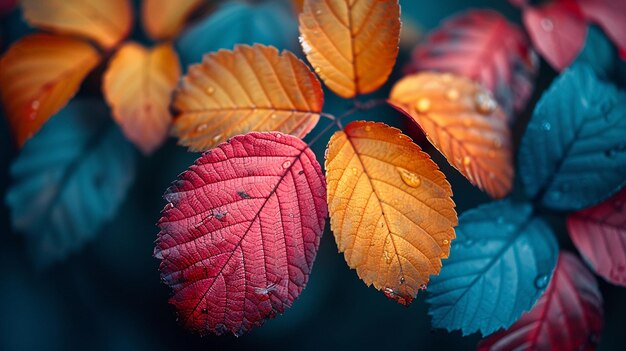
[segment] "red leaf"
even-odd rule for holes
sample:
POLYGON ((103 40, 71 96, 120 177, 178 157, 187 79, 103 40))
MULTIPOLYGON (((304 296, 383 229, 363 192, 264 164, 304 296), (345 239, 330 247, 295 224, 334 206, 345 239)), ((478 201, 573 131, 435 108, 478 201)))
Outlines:
POLYGON ((566 0, 562 0, 537 7, 527 7, 524 9, 523 18, 525 25, 535 48, 548 62, 552 67, 559 71, 570 65, 583 48, 587 33, 587 25, 584 20, 576 3, 566 0))
POLYGON ((530 47, 525 34, 515 25, 509 22, 497 12, 488 10, 474 10, 457 15, 447 20, 436 30, 428 36, 427 40, 416 48, 413 54, 413 65, 416 70, 432 70, 459 74, 480 83, 491 91, 510 117, 513 107, 517 110, 524 108, 532 92, 534 78, 537 68, 536 56, 530 47))
POLYGON ((620 0, 577 0, 582 14, 590 21, 596 23, 603 28, 609 37, 619 48, 622 51, 626 50, 626 1, 620 0))
MULTIPOLYGON (((548 287, 531 311, 523 315, 521 319, 507 330, 500 331, 483 340, 478 346, 479 350, 593 350, 599 340, 603 324, 602 296, 593 275, 580 261, 577 257, 570 253, 562 252, 548 287)), ((535 284, 542 284, 540 280, 535 284)))
POLYGON ((229 331, 238 336, 288 308, 306 285, 323 231, 327 212, 325 184, 320 166, 313 153, 304 142, 294 136, 277 133, 251 133, 237 136, 202 155, 168 190, 164 196, 168 202, 158 223, 160 230, 156 244, 155 255, 160 261, 161 279, 175 291, 170 301, 176 307, 181 322, 191 330, 203 334, 210 331, 219 334, 229 331))
POLYGON ((571 214, 568 218, 567 223, 571 239, 583 256, 591 265, 595 272, 611 283, 626 286, 626 211, 624 205, 626 201, 626 188, 608 200, 594 207, 571 214))

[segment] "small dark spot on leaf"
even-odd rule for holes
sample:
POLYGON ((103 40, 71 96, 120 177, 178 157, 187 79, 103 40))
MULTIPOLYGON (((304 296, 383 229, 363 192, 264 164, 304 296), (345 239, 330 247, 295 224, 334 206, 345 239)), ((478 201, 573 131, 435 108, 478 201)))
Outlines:
POLYGON ((206 308, 202 308, 201 310, 202 314, 208 314, 208 309, 206 308))
POLYGON ((297 173, 300 175, 304 174, 304 170, 301 170, 297 173))
POLYGON ((251 198, 249 194, 244 191, 238 191, 237 193, 241 198, 245 199, 249 199, 251 198))

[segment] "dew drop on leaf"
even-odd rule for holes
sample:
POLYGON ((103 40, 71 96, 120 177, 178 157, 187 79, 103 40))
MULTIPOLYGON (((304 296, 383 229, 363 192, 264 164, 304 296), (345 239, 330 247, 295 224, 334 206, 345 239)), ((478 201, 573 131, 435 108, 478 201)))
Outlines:
POLYGON ((207 129, 207 124, 203 124, 205 123, 198 125, 196 128, 196 132, 201 132, 207 129))
POLYGON ((445 245, 449 244, 449 240, 445 239, 443 241, 444 246, 445 245))
POLYGON ((467 166, 471 163, 471 158, 469 156, 465 156, 463 159, 463 163, 466 167, 467 166))
POLYGON ((479 92, 475 97, 476 111, 484 115, 493 113, 496 109, 497 105, 494 99, 487 93, 483 92, 479 92))
POLYGON ((546 121, 545 121, 543 122, 542 123, 542 127, 545 131, 549 131, 551 130, 551 126, 550 122, 546 121))
POLYGON ((291 166, 291 162, 289 161, 285 161, 282 165, 282 167, 286 169, 290 167, 291 166))
POLYGON ((446 98, 451 101, 455 101, 459 99, 460 95, 458 90, 456 89, 451 89, 446 92, 446 98))
POLYGON ((421 178, 416 174, 405 169, 401 167, 396 167, 404 183, 411 187, 416 188, 420 186, 421 184, 421 178))
POLYGON ((417 102, 415 106, 418 112, 424 113, 428 111, 430 109, 431 103, 429 99, 427 98, 420 98, 417 102))
POLYGON ((554 25, 551 19, 547 17, 543 17, 545 18, 542 18, 540 24, 543 30, 547 32, 552 32, 554 28, 554 25))
POLYGON ((358 171, 356 167, 353 167, 352 169, 352 173, 353 175, 357 175, 358 173, 358 171))
POLYGON ((215 91, 215 89, 214 88, 210 86, 210 88, 209 86, 206 90, 207 94, 212 95, 215 91))
POLYGON ((539 275, 535 280, 535 287, 538 289, 543 289, 547 286, 549 279, 547 275, 543 274, 541 275, 539 275))
POLYGON ((217 142, 221 140, 222 136, 223 135, 219 134, 217 135, 213 138, 214 142, 217 142))

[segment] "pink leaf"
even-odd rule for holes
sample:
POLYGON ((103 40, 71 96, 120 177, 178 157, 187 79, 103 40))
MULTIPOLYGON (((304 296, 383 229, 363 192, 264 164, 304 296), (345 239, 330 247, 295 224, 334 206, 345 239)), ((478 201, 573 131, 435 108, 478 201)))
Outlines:
POLYGON ((626 1, 620 0, 577 0, 582 13, 588 20, 597 24, 602 27, 609 37, 623 53, 626 49, 626 1))
POLYGON ((535 48, 546 60, 552 67, 559 71, 570 65, 583 48, 587 33, 587 25, 584 20, 576 3, 566 0, 561 0, 536 7, 525 7, 523 15, 524 23, 535 48))
POLYGON ((626 286, 626 209, 624 205, 626 201, 626 188, 608 200, 594 207, 571 214, 568 218, 567 223, 571 239, 583 256, 597 273, 611 283, 626 286))
POLYGON ((161 279, 174 290, 174 294, 170 301, 176 308, 182 324, 193 331, 203 334, 210 332, 220 334, 229 331, 238 336, 288 308, 306 285, 323 231, 327 214, 326 188, 320 165, 307 145, 295 136, 277 133, 251 133, 237 136, 202 155, 168 190, 164 196, 168 203, 165 207, 158 225, 160 229, 154 253, 160 261, 161 279))
MULTIPOLYGON (((603 325, 602 296, 593 275, 580 261, 577 257, 570 253, 562 252, 548 287, 542 296, 531 310, 522 316, 520 320, 508 329, 500 331, 483 340, 478 346, 478 350, 535 350, 539 351, 593 350, 599 340, 603 325)), ((544 283, 536 280, 535 284, 544 283)))
POLYGON ((436 30, 428 36, 427 40, 416 48, 413 54, 413 65, 416 70, 432 70, 459 74, 480 83, 492 92, 500 104, 511 117, 513 107, 517 110, 524 108, 533 88, 533 82, 537 67, 537 60, 524 33, 515 25, 509 22, 497 12, 488 10, 475 10, 462 13, 447 20, 436 30))

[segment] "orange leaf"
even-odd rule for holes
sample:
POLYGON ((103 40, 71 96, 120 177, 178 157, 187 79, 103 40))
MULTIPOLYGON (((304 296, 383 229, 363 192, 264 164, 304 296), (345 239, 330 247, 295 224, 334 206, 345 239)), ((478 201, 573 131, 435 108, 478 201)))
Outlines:
POLYGON ((100 56, 94 48, 81 40, 46 34, 34 34, 25 37, 13 44, 0 61, 0 95, 18 145, 22 146, 46 121, 68 102, 77 91, 83 79, 99 62, 100 56))
POLYGON ((315 127, 319 119, 323 103, 323 93, 319 81, 303 62, 297 59, 292 53, 285 51, 279 54, 276 48, 256 44, 252 47, 245 45, 237 46, 234 51, 224 50, 205 56, 201 64, 192 65, 175 93, 173 105, 180 114, 175 118, 173 133, 180 138, 179 143, 188 146, 191 150, 200 151, 211 148, 227 138, 252 131, 279 131, 297 136, 302 138, 315 127))
POLYGON ((21 0, 25 19, 33 26, 61 33, 79 35, 96 41, 103 47, 108 49, 114 46, 130 32, 133 20, 132 8, 128 0, 21 0))
POLYGON ((177 55, 170 44, 162 44, 150 50, 136 43, 127 43, 119 50, 112 59, 104 76, 103 92, 107 101, 112 108, 114 118, 121 126, 127 138, 134 142, 144 153, 149 154, 161 145, 167 136, 172 119, 169 109, 170 98, 181 74, 177 55))
POLYGON ((204 3, 204 0, 180 0, 176 1, 168 0, 143 0, 141 16, 145 30, 149 36, 155 39, 171 39, 179 33, 183 27, 190 14, 202 4, 204 3))
POLYGON ((373 92, 385 83, 395 63, 397 57, 400 32, 400 12, 398 0, 343 0, 331 1, 305 0, 303 11, 300 16, 300 27, 302 47, 309 61, 328 87, 341 97, 350 98, 356 95, 373 92))
POLYGON ((357 121, 346 126, 345 130, 335 133, 329 143, 326 158, 326 171, 329 211, 331 219, 331 226, 340 252, 345 252, 345 258, 349 266, 356 269, 357 273, 368 286, 372 284, 391 298, 403 304, 410 303, 419 289, 424 289, 430 275, 440 273, 441 259, 449 256, 450 242, 455 236, 453 227, 458 223, 450 185, 431 158, 399 130, 380 123, 357 121))
POLYGON ((396 83, 391 93, 390 103, 409 116, 421 127, 432 144, 446 157, 450 164, 456 168, 473 184, 497 199, 503 197, 511 191, 513 176, 511 133, 506 121, 506 116, 486 89, 463 77, 447 74, 427 72, 408 76, 396 83))

